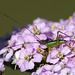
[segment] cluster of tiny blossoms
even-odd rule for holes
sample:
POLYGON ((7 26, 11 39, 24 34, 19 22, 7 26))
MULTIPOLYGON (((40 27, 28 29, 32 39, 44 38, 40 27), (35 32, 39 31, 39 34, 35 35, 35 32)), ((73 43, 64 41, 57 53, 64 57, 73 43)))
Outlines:
POLYGON ((0 38, 0 41, 2 41, 2 39, 4 39, 3 43, 0 48, 1 48, 0 53, 0 72, 2 72, 5 70, 4 66, 4 62, 9 62, 7 63, 11 62, 11 64, 15 64, 15 70, 17 66, 19 67, 21 72, 23 72, 27 70, 33 70, 35 67, 36 69, 37 70, 30 75, 75 75, 75 12, 72 17, 71 15, 67 20, 60 19, 60 21, 59 22, 55 22, 49 21, 43 19, 37 18, 37 19, 33 21, 33 25, 28 24, 27 27, 17 28, 18 27, 13 27, 14 31, 11 36, 11 38, 9 35, 4 38, 0 38), (55 44, 55 45, 51 47, 48 47, 44 44, 55 42, 57 40, 57 36, 59 39, 59 43, 61 39, 62 40, 67 42, 66 43, 60 44, 55 44), (39 62, 39 67, 36 68, 36 66, 39 62))

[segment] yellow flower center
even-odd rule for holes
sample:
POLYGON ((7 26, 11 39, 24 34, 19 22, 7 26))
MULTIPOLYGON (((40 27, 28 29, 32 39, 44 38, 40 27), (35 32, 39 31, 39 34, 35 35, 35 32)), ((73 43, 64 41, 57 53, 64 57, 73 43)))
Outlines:
POLYGON ((68 44, 68 47, 71 48, 70 44, 68 44))
POLYGON ((40 48, 37 49, 41 51, 39 52, 42 52, 42 49, 40 48))
POLYGON ((52 31, 54 29, 54 25, 52 25, 52 31))
POLYGON ((70 16, 69 19, 72 19, 72 16, 70 16))
POLYGON ((33 26, 33 32, 34 30, 33 34, 35 35, 35 34, 39 35, 40 34, 40 30, 38 30, 36 24, 34 28, 33 26))
POLYGON ((27 59, 26 55, 24 58, 27 59))
POLYGON ((63 30, 63 26, 61 26, 62 31, 63 30))
POLYGON ((37 26, 35 25, 36 30, 37 30, 37 26))
POLYGON ((59 27, 59 25, 56 26, 59 27))
POLYGON ((35 28, 33 26, 33 30, 35 33, 35 28))
POLYGON ((62 53, 58 52, 58 55, 61 56, 61 54, 62 53))

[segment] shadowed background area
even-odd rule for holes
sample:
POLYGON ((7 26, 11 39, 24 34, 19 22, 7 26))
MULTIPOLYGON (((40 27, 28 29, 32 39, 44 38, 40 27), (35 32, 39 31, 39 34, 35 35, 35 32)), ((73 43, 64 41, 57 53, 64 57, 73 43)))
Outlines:
MULTIPOLYGON (((1 14, 0 15, 0 37, 5 35, 7 32, 11 33, 12 31, 12 26, 16 26, 20 27, 26 24, 32 24, 34 19, 38 18, 38 17, 46 19, 52 21, 60 21, 58 20, 62 18, 65 19, 66 19, 73 14, 74 11, 75 13, 75 2, 74 0, 70 1, 72 0, 54 0, 56 1, 52 0, 1 0, 0 3, 0 11, 8 15, 16 20, 22 24, 18 24, 10 19, 6 17, 1 14)), ((3 75, 30 75, 30 73, 26 72, 22 73, 18 70, 16 71, 12 70, 9 66, 6 66, 6 69, 3 75)))

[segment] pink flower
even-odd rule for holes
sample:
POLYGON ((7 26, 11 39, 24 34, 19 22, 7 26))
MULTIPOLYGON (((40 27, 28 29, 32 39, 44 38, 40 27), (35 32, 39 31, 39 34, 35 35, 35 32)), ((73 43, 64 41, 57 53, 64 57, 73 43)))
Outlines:
POLYGON ((54 66, 50 65, 45 65, 43 66, 39 68, 37 68, 39 69, 35 71, 37 72, 33 72, 31 75, 36 75, 34 74, 39 75, 53 75, 52 68, 54 66))
POLYGON ((40 54, 35 52, 33 49, 34 48, 30 48, 24 49, 25 48, 21 49, 21 50, 19 58, 20 58, 16 63, 19 67, 22 72, 28 70, 29 69, 33 69, 34 67, 34 62, 41 62, 41 61, 43 57, 44 56, 40 54), (23 68, 23 69, 22 70, 22 68, 23 68))
POLYGON ((0 52, 0 56, 1 55, 3 54, 4 60, 8 62, 11 61, 11 58, 13 54, 13 50, 7 47, 3 48, 0 52))
POLYGON ((3 62, 4 62, 3 58, 0 58, 0 72, 3 72, 5 69, 3 62))

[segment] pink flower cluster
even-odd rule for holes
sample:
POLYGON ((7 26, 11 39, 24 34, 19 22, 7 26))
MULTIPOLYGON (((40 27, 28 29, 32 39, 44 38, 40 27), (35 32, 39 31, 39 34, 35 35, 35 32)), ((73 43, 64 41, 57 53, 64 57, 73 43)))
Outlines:
POLYGON ((33 21, 33 25, 29 24, 26 26, 28 26, 27 28, 25 27, 20 28, 14 27, 14 31, 11 36, 12 37, 6 40, 8 44, 8 45, 2 48, 1 47, 0 54, 0 70, 2 73, 5 69, 3 63, 6 62, 11 62, 11 64, 15 64, 15 70, 17 65, 19 67, 21 72, 23 72, 27 70, 33 70, 38 62, 40 67, 36 68, 36 72, 32 72, 32 74, 30 75, 75 75, 75 12, 72 17, 71 15, 69 18, 70 19, 65 20, 61 19, 59 22, 55 22, 49 21, 43 19, 37 18, 37 19, 33 21), (49 43, 50 41, 51 43, 56 41, 57 39, 57 35, 59 39, 59 41, 62 40, 67 42, 65 43, 56 45, 51 47, 47 47, 45 44, 49 43))

